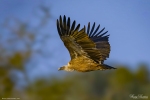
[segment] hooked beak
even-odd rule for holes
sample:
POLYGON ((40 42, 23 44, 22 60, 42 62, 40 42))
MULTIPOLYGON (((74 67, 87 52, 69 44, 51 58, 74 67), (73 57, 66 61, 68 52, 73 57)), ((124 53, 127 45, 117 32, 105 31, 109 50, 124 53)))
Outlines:
POLYGON ((65 67, 64 66, 59 68, 58 67, 58 71, 64 70, 65 67))
POLYGON ((62 68, 58 68, 58 71, 62 70, 60 69, 62 68))

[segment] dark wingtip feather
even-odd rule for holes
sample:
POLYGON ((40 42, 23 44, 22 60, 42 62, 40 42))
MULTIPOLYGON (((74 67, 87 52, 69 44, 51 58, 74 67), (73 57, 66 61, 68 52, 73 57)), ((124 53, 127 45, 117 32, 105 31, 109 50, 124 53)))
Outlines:
POLYGON ((57 29, 60 36, 61 36, 61 30, 60 32, 59 22, 57 18, 57 29))
POLYGON ((89 36, 91 37, 95 27, 95 21, 90 32, 89 36))
POLYGON ((74 20, 71 27, 71 31, 73 31, 75 27, 76 21, 74 20))
POLYGON ((64 15, 63 20, 64 28, 66 25, 66 16, 64 15))
POLYGON ((107 33, 109 31, 104 32, 103 34, 97 35, 101 37, 107 33))
POLYGON ((63 22, 62 21, 62 18, 60 14, 59 21, 63 22))
POLYGON ((104 65, 104 69, 118 69, 111 66, 104 64, 102 65, 104 65))
POLYGON ((90 26, 90 22, 88 24, 87 33, 89 36, 90 26))
POLYGON ((63 31, 63 24, 61 15, 60 14, 59 22, 59 26, 62 33, 63 33, 64 29, 63 31))
MULTIPOLYGON (((90 38, 97 37, 101 37, 107 33, 109 31, 107 31, 102 34, 101 34, 105 29, 105 27, 98 32, 99 28, 100 28, 100 24, 98 25, 96 29, 95 28, 95 22, 94 22, 92 27, 90 31, 90 23, 89 21, 87 29, 87 33, 90 38)), ((110 35, 105 36, 108 37, 110 35)))
POLYGON ((75 30, 76 31, 78 31, 80 27, 80 24, 78 24, 75 30))
POLYGON ((100 23, 94 32, 91 37, 95 36, 95 35, 99 29, 100 27, 100 23))
POLYGON ((86 30, 86 26, 84 24, 84 33, 86 30))
POLYGON ((67 35, 70 35, 70 17, 68 17, 67 24, 67 35))

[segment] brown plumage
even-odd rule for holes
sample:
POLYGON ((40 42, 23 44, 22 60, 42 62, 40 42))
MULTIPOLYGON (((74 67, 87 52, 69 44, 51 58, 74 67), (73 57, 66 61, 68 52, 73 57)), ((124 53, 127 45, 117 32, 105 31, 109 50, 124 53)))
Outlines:
POLYGON ((59 70, 74 71, 85 72, 97 70, 116 69, 112 67, 103 63, 109 56, 110 50, 110 45, 108 41, 109 35, 105 35, 108 31, 101 33, 103 32, 105 28, 104 28, 98 32, 100 25, 95 29, 95 22, 93 25, 90 31, 90 23, 88 24, 87 31, 85 26, 80 30, 79 31, 80 25, 79 23, 77 26, 75 25, 76 21, 73 21, 72 25, 70 25, 70 20, 69 16, 66 22, 66 18, 65 14, 62 20, 62 18, 60 15, 59 21, 57 18, 57 29, 60 37, 64 44, 68 50, 70 54, 71 59, 69 63, 68 64, 64 66, 59 68, 59 70))

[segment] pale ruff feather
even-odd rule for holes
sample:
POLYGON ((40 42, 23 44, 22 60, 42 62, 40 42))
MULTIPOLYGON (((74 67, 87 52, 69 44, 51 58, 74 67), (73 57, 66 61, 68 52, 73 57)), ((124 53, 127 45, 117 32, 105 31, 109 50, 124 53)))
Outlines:
POLYGON ((71 72, 75 70, 73 69, 71 69, 69 68, 70 64, 69 62, 65 67, 65 69, 63 70, 71 72))

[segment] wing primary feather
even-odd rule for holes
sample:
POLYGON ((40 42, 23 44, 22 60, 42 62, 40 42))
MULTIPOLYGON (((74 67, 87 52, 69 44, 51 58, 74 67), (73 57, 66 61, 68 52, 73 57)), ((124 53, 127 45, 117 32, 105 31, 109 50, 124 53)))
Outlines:
POLYGON ((75 28, 76 21, 74 20, 71 27, 70 34, 71 36, 74 32, 74 28, 75 28))
POLYGON ((89 36, 90 26, 90 22, 88 24, 87 33, 89 36))
POLYGON ((106 35, 106 37, 109 37, 111 35, 106 35))
POLYGON ((95 27, 95 21, 90 32, 89 36, 91 37, 95 27))
POLYGON ((80 27, 80 24, 78 24, 75 30, 76 31, 78 31, 80 27))
POLYGON ((66 16, 64 14, 63 21, 63 27, 65 35, 67 35, 66 22, 66 16))
POLYGON ((100 23, 94 32, 91 37, 93 37, 97 32, 100 27, 100 23))
POLYGON ((101 37, 107 33, 108 31, 104 32, 103 34, 99 35, 101 37))
POLYGON ((74 31, 70 34, 74 37, 76 37, 78 35, 78 31, 80 27, 80 24, 78 24, 74 31))
POLYGON ((101 33, 102 32, 104 31, 105 27, 101 30, 101 31, 96 34, 95 36, 99 36, 101 33))
POLYGON ((67 24, 67 35, 70 35, 70 17, 68 17, 67 24))
POLYGON ((62 21, 62 17, 60 16, 59 20, 60 24, 60 29, 62 33, 64 33, 62 21))
POLYGON ((74 20, 71 27, 71 31, 73 31, 75 27, 75 23, 76 24, 75 20, 74 20))
POLYGON ((61 30, 60 32, 59 22, 57 18, 57 29, 60 36, 62 35, 61 30))
POLYGON ((84 33, 86 30, 86 26, 84 24, 84 33))

